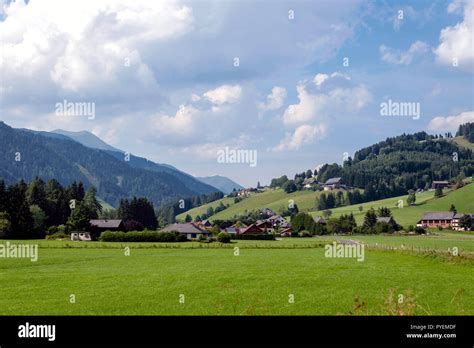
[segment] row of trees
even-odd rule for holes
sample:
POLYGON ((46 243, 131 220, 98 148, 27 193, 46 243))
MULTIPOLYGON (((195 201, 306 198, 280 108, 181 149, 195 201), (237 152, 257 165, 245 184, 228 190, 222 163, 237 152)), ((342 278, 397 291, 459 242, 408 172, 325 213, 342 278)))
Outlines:
POLYGON ((42 179, 36 178, 29 184, 23 181, 7 186, 4 181, 0 181, 0 238, 43 238, 49 226, 66 225, 72 229, 78 229, 87 224, 89 220, 97 218, 102 208, 96 197, 97 190, 92 186, 85 193, 83 184, 75 182, 64 188, 58 181, 52 179, 45 183, 42 179))

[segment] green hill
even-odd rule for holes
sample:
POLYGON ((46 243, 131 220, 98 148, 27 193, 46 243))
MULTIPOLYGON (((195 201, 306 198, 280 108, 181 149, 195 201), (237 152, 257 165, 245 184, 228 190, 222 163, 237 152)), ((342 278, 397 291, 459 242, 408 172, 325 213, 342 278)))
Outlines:
MULTIPOLYGON (((372 207, 376 209, 382 206, 389 208, 392 212, 394 219, 400 224, 405 227, 409 225, 415 225, 424 212, 448 211, 452 203, 455 206, 458 212, 474 213, 474 184, 469 184, 457 190, 446 192, 444 196, 440 198, 434 198, 434 190, 427 191, 416 194, 416 202, 414 206, 408 206, 406 203, 407 196, 402 196, 359 204, 332 209, 332 217, 337 217, 343 214, 353 213, 358 224, 362 223, 366 211, 372 207), (396 205, 401 198, 404 203, 403 208, 397 208, 396 205), (363 206, 363 210, 359 212, 359 206, 363 206)), ((321 212, 311 212, 313 216, 321 215, 321 212)))

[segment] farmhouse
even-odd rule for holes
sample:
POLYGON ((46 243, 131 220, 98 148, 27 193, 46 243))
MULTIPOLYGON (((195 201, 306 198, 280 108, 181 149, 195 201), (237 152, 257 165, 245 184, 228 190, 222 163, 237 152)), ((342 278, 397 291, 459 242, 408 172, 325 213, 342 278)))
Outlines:
POLYGON ((432 184, 432 188, 435 189, 439 188, 443 189, 444 188, 449 187, 449 182, 447 181, 433 181, 432 184))
POLYGON ((274 227, 279 226, 286 223, 286 220, 282 217, 279 215, 273 215, 275 216, 271 216, 267 221, 269 221, 272 225, 274 227))
POLYGON ((292 228, 290 226, 289 228, 285 228, 281 233, 280 235, 283 237, 291 237, 293 232, 292 228))
POLYGON ((201 237, 206 238, 209 236, 209 232, 205 230, 198 227, 191 223, 175 223, 169 225, 163 229, 161 230, 164 232, 178 232, 178 233, 186 235, 187 239, 191 240, 192 239, 200 238, 201 237))
POLYGON ((255 223, 257 227, 263 230, 273 230, 273 226, 271 222, 267 220, 260 220, 255 223))
POLYGON ((463 216, 468 215, 472 218, 470 219, 474 219, 474 214, 469 214, 457 213, 453 218, 451 223, 451 227, 455 230, 459 231, 463 231, 464 229, 464 228, 460 226, 460 221, 463 216))
POLYGON ((265 232, 255 224, 252 224, 244 228, 239 231, 239 234, 264 234, 265 232))
POLYGON ((324 190, 331 190, 339 188, 342 186, 342 178, 340 177, 334 177, 336 178, 331 178, 327 180, 324 184, 324 190))
POLYGON ((422 215, 416 226, 427 228, 433 228, 440 227, 447 228, 451 227, 453 219, 456 214, 453 212, 427 212, 422 215))
POLYGON ((309 177, 311 178, 306 178, 303 182, 304 189, 305 188, 309 188, 308 189, 313 187, 314 186, 318 184, 318 183, 315 177, 309 177))
POLYGON ((91 219, 90 222, 91 227, 90 229, 92 234, 97 233, 101 233, 105 231, 121 231, 125 230, 123 222, 123 220, 119 219, 91 219))
POLYGON ((397 229, 398 225, 395 220, 391 217, 377 217, 377 222, 383 222, 388 224, 395 230, 397 229))

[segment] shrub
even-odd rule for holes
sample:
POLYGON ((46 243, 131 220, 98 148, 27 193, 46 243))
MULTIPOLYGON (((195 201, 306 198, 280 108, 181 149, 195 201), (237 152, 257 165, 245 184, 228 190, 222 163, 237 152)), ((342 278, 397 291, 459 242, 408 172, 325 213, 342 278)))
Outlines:
POLYGON ((426 232, 426 230, 422 227, 419 226, 415 227, 414 231, 418 234, 425 234, 426 232))
POLYGON ((304 230, 300 232, 299 235, 301 237, 310 237, 312 236, 310 232, 306 230, 304 230))
POLYGON ((414 226, 413 225, 409 225, 408 227, 408 231, 411 232, 415 231, 414 230, 414 226))
POLYGON ((46 239, 50 240, 61 239, 69 239, 70 237, 69 235, 63 232, 54 232, 56 233, 48 234, 46 237, 46 239))
POLYGON ((381 221, 382 222, 377 222, 375 226, 375 233, 379 234, 382 233, 389 233, 393 232, 393 227, 389 224, 385 222, 381 221))
POLYGON ((46 232, 47 235, 52 235, 56 233, 58 233, 58 226, 52 226, 48 227, 48 228, 46 232))
POLYGON ((158 232, 154 231, 132 232, 117 232, 105 231, 101 236, 99 240, 106 242, 182 242, 187 240, 185 235, 181 235, 176 232, 158 232))
POLYGON ((221 243, 230 243, 231 241, 231 236, 226 232, 220 232, 217 236, 217 240, 221 243))

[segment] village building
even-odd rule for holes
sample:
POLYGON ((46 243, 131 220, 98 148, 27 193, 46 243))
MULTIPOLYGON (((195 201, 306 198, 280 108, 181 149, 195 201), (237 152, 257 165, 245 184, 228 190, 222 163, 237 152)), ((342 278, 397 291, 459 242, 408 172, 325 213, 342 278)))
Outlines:
POLYGON ((313 187, 318 184, 319 184, 315 177, 309 177, 311 178, 306 178, 303 182, 303 187, 307 189, 309 189, 313 187))
POLYGON ((397 230, 398 226, 398 225, 395 220, 391 217, 377 217, 377 222, 383 222, 388 224, 395 230, 397 230))
POLYGON ((245 234, 264 234, 265 232, 255 224, 253 224, 241 229, 239 232, 240 235, 245 234))
POLYGON ((449 187, 450 185, 448 181, 433 181, 432 184, 432 188, 435 189, 441 188, 441 189, 449 187))
POLYGON ((336 178, 331 178, 327 180, 324 184, 324 190, 326 190, 326 191, 340 188, 343 184, 342 179, 341 177, 334 177, 336 178))
POLYGON ((474 214, 470 214, 458 213, 453 217, 451 224, 451 227, 455 230, 460 231, 464 231, 464 228, 460 226, 460 221, 463 216, 468 215, 472 218, 470 219, 474 219, 474 214))
POLYGON ((255 223, 257 227, 263 230, 268 232, 272 232, 273 230, 273 226, 271 222, 267 220, 259 220, 255 223))
POLYGON ((285 237, 291 237, 293 232, 293 231, 291 227, 287 227, 289 228, 285 228, 280 234, 280 236, 285 237))
POLYGON ((93 219, 89 221, 91 226, 89 231, 93 234, 98 235, 106 231, 124 231, 125 229, 124 225, 123 220, 119 219, 93 219))
POLYGON ((195 225, 191 223, 175 223, 169 225, 160 231, 165 232, 176 232, 181 234, 186 235, 186 236, 188 240, 202 238, 200 237, 205 238, 209 237, 209 232, 204 229, 202 229, 195 225))
POLYGON ((453 219, 456 214, 453 212, 425 212, 422 216, 418 222, 417 226, 425 228, 436 228, 438 227, 447 228, 451 227, 453 219))

